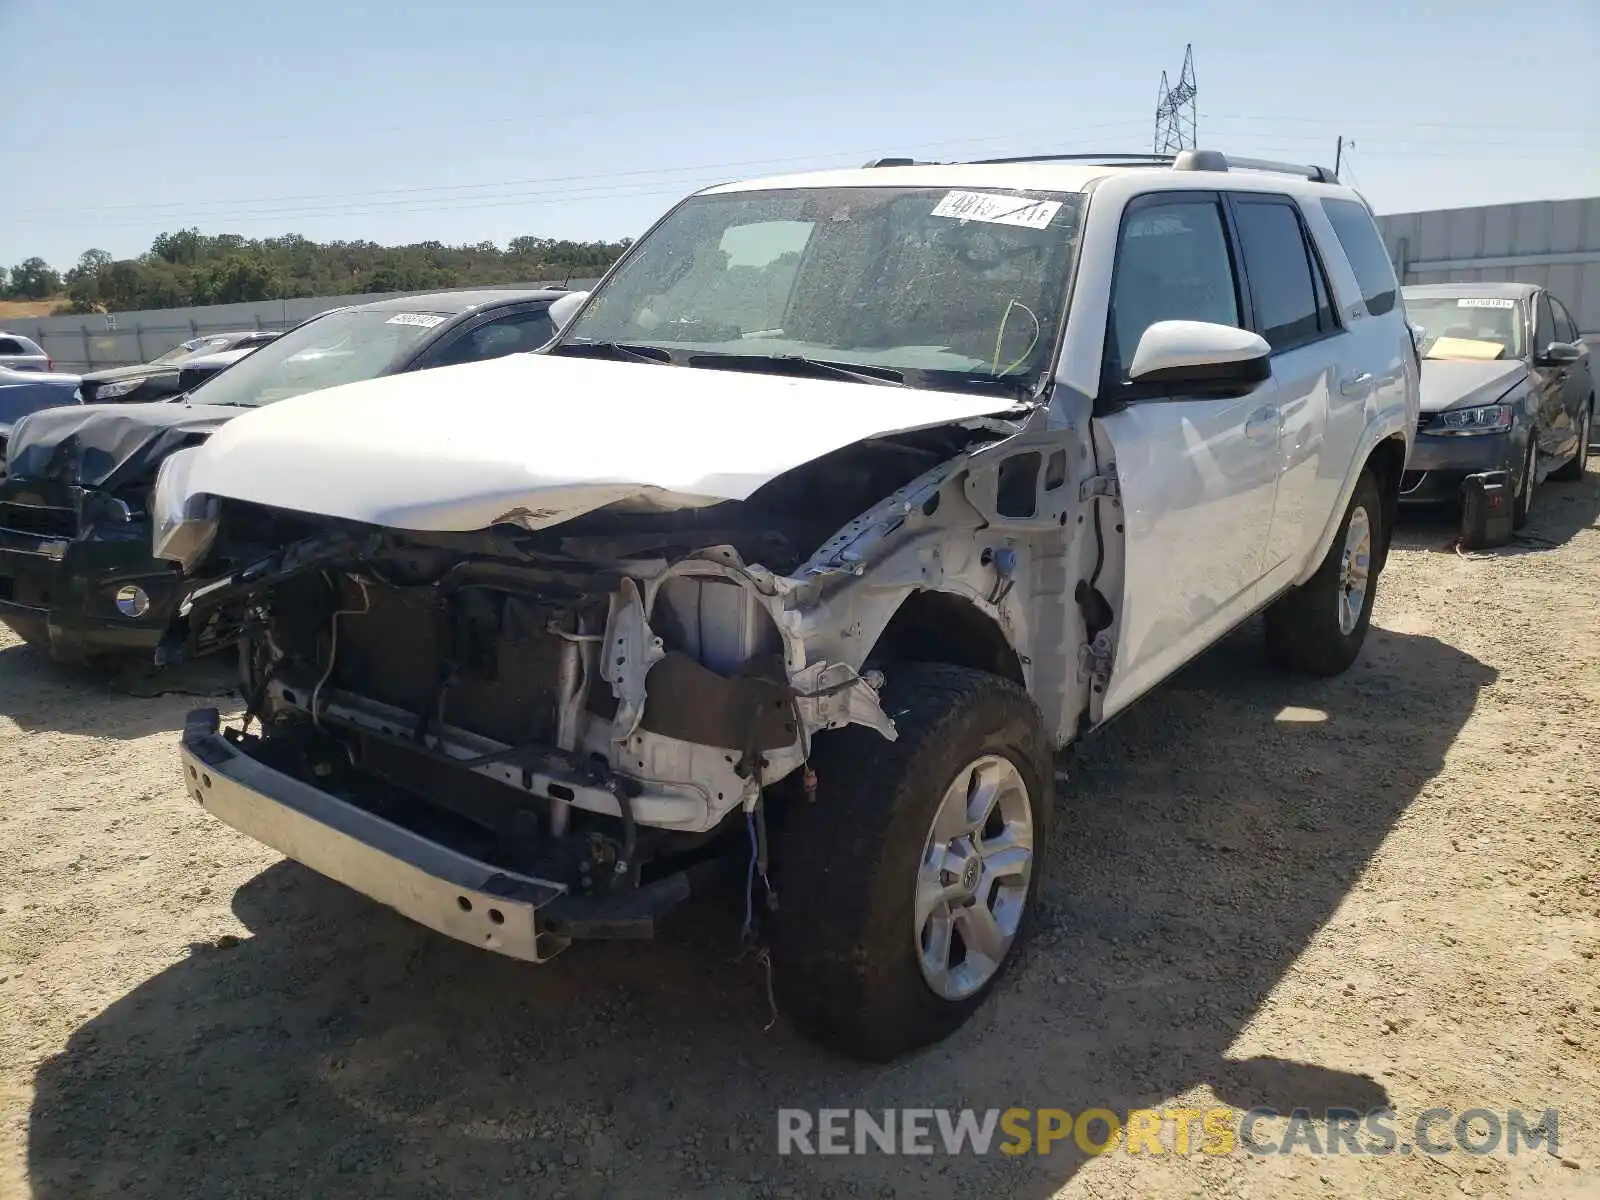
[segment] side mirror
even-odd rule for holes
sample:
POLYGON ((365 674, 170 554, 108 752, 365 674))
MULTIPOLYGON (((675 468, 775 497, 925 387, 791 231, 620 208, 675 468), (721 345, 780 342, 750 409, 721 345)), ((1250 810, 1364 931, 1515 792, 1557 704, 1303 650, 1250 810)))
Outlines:
POLYGON ((1568 364, 1579 360, 1582 355, 1581 349, 1572 343, 1560 342, 1551 342, 1545 348, 1541 356, 1541 362, 1548 364, 1568 364))
POLYGON ((1231 326, 1199 321, 1160 321, 1149 326, 1141 336, 1127 375, 1134 384, 1157 385, 1175 390, 1248 392, 1271 377, 1270 346, 1259 334, 1231 326))
POLYGON ((592 293, 585 291, 568 294, 553 302, 549 307, 548 314, 558 332, 563 331, 592 293))

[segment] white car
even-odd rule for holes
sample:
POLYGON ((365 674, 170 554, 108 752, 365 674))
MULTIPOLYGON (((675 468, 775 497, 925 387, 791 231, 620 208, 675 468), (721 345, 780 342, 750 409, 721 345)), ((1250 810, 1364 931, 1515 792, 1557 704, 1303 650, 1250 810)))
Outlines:
POLYGON ((883 1060, 947 1036, 965 1020, 1018 955, 1050 851, 1053 753, 1099 726, 1262 609, 1270 651, 1288 667, 1326 677, 1351 665, 1365 638, 1419 409, 1418 361, 1390 264, 1365 201, 1326 172, 1188 151, 1172 159, 876 166, 731 184, 700 191, 669 212, 596 286, 552 306, 562 332, 538 352, 349 385, 249 412, 164 464, 153 497, 156 554, 179 564, 194 586, 165 657, 239 643, 249 704, 243 728, 222 730, 214 708, 191 713, 180 751, 189 794, 224 822, 437 931, 528 962, 549 960, 576 938, 650 937, 661 914, 726 872, 749 940, 770 946, 778 998, 800 1027, 851 1054, 883 1060))

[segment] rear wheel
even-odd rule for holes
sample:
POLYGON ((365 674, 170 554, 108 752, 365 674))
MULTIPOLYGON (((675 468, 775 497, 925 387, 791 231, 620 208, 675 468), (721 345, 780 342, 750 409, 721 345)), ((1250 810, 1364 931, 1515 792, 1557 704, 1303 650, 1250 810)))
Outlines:
POLYGON ((1355 661, 1369 627, 1379 571, 1380 551, 1389 533, 1384 529, 1382 500, 1371 471, 1363 471, 1336 536, 1319 570, 1306 583, 1279 598, 1264 613, 1268 650, 1275 660, 1287 668, 1319 676, 1339 675, 1355 661))
POLYGON ((1048 742, 1037 707, 1016 684, 983 672, 932 663, 889 667, 883 705, 897 725, 896 742, 856 726, 818 737, 812 758, 819 784, 815 803, 795 802, 775 836, 773 865, 779 899, 775 922, 774 981, 783 1006, 802 1032, 850 1056, 883 1062, 940 1040, 964 1024, 1016 959, 1031 924, 1050 825, 1053 781, 1048 742))
POLYGON ((1568 482, 1582 481, 1585 472, 1592 426, 1593 408, 1592 398, 1580 415, 1577 448, 1574 458, 1550 475, 1553 481, 1568 482))

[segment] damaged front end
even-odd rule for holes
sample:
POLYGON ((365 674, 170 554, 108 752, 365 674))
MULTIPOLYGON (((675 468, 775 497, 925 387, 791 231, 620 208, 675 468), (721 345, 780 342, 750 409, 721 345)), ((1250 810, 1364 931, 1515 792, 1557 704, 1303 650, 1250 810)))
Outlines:
POLYGON ((110 409, 69 406, 32 413, 12 432, 7 469, 0 479, 0 620, 26 639, 47 649, 58 662, 80 662, 123 652, 147 654, 158 644, 182 597, 184 580, 170 563, 151 558, 150 499, 158 468, 167 453, 202 442, 213 427, 234 414, 167 403, 110 409))
POLYGON ((242 727, 224 730, 214 709, 192 713, 182 744, 187 790, 224 822, 436 930, 518 958, 543 962, 577 937, 650 937, 663 913, 722 875, 765 864, 769 806, 808 802, 817 784, 806 762, 815 736, 852 723, 897 736, 879 700, 880 666, 871 656, 907 596, 933 590, 992 616, 999 640, 1020 642, 1029 624, 1016 548, 997 536, 988 552, 973 537, 990 522, 975 505, 970 456, 1022 427, 994 421, 950 425, 852 445, 772 479, 745 500, 687 506, 619 501, 539 529, 517 514, 475 533, 404 530, 190 493, 186 458, 174 457, 156 491, 157 550, 203 580, 205 563, 247 564, 194 585, 161 651, 165 659, 237 645, 247 703, 242 727))

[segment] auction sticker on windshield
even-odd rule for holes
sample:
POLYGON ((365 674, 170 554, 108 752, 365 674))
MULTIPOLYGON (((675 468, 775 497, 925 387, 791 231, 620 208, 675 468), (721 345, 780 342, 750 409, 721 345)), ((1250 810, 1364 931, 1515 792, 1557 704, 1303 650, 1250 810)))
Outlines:
POLYGON ((1046 228, 1062 206, 1061 201, 1041 201, 1026 197, 952 190, 942 198, 930 215, 1039 229, 1046 228))
POLYGON ((432 328, 443 322, 445 318, 439 314, 416 313, 399 313, 389 318, 386 323, 391 324, 419 326, 425 328, 432 328))
POLYGON ((1478 308, 1509 309, 1515 307, 1515 301, 1502 298, 1476 298, 1470 297, 1458 299, 1458 307, 1467 308, 1478 308))

